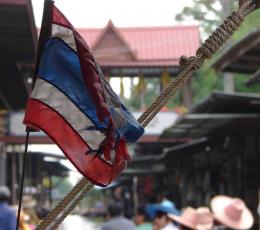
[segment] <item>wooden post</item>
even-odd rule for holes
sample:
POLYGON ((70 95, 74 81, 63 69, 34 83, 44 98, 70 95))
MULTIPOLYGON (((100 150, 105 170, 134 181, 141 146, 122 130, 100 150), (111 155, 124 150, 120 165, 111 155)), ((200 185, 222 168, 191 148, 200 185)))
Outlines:
POLYGON ((5 152, 4 145, 3 143, 0 143, 0 176, 1 174, 0 179, 0 185, 6 185, 6 156, 5 152))
POLYGON ((192 81, 191 79, 189 80, 184 84, 182 89, 181 90, 181 97, 182 103, 185 107, 189 109, 192 105, 192 88, 191 83, 192 85, 192 81))
POLYGON ((258 222, 259 230, 260 230, 260 209, 259 211, 260 207, 260 187, 258 190, 258 203, 257 210, 258 218, 258 222))
POLYGON ((11 154, 11 168, 12 172, 11 176, 12 174, 11 181, 11 202, 12 204, 16 204, 17 202, 17 158, 16 160, 17 153, 13 151, 11 154))
POLYGON ((234 78, 233 74, 229 73, 224 73, 224 92, 228 93, 232 93, 236 91, 235 90, 234 78))

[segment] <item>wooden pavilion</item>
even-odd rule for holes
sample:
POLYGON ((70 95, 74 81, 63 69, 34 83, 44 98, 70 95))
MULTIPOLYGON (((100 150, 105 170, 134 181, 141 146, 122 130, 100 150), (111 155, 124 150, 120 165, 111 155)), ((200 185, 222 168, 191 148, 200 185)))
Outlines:
MULTIPOLYGON (((160 86, 160 78, 166 73, 171 77, 175 77, 180 71, 178 60, 183 55, 189 56, 194 55, 200 44, 200 36, 198 26, 179 26, 157 27, 143 27, 121 28, 116 27, 110 20, 103 29, 78 29, 79 33, 83 36, 92 50, 94 55, 106 76, 121 77, 138 77, 143 76, 144 78, 155 77, 159 79, 158 83, 160 86)), ((188 82, 182 90, 181 92, 182 98, 182 102, 186 107, 190 107, 192 103, 191 82, 188 82)))

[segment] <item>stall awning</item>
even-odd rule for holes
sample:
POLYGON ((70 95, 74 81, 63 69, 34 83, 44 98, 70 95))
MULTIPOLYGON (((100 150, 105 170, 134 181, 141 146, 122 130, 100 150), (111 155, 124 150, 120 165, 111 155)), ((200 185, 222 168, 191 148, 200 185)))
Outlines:
POLYGON ((256 30, 242 39, 232 46, 221 56, 214 62, 212 66, 215 70, 225 72, 231 72, 248 74, 252 74, 259 70, 260 66, 260 30, 256 30))
POLYGON ((179 117, 172 127, 168 128, 162 135, 161 138, 167 138, 171 137, 180 138, 197 138, 214 135, 221 135, 236 131, 246 132, 249 129, 254 130, 259 129, 260 119, 260 96, 253 94, 247 94, 239 93, 229 94, 220 92, 216 92, 209 95, 208 97, 197 104, 187 113, 179 117))
POLYGON ((28 79, 32 77, 32 68, 35 57, 35 48, 37 40, 37 35, 34 20, 32 8, 30 0, 0 0, 0 32, 1 30, 0 42, 0 109, 16 110, 23 109, 25 106, 27 97, 29 92, 29 88, 27 83, 28 79))
POLYGON ((260 95, 258 94, 244 93, 226 93, 219 91, 218 92, 214 92, 192 107, 189 112, 192 113, 227 113, 260 113, 260 95))
POLYGON ((257 84, 259 84, 260 82, 260 67, 259 70, 252 75, 246 83, 247 86, 251 86, 257 84))
POLYGON ((217 134, 216 131, 218 130, 222 130, 227 133, 237 126, 237 129, 241 128, 241 131, 246 131, 248 128, 248 126, 253 126, 252 128, 257 127, 253 124, 256 122, 260 124, 260 114, 242 113, 239 114, 232 113, 228 114, 186 114, 181 117, 172 127, 166 130, 162 136, 163 137, 171 136, 183 138, 185 137, 194 138, 199 138, 204 136, 217 134), (228 128, 228 130, 224 130, 228 128))

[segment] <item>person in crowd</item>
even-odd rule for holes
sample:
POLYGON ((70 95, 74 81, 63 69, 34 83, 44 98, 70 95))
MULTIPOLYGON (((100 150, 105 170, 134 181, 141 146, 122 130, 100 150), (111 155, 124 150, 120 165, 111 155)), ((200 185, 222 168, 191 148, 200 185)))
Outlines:
POLYGON ((212 211, 214 215, 215 221, 214 229, 228 229, 245 230, 250 229, 253 225, 254 221, 253 216, 251 212, 247 207, 243 200, 239 198, 235 198, 227 196, 222 195, 218 195, 218 196, 213 197, 210 204, 212 211))
POLYGON ((174 230, 178 229, 176 226, 168 216, 168 214, 171 214, 180 215, 180 211, 176 209, 175 205, 171 202, 160 202, 162 203, 154 204, 150 204, 146 205, 146 211, 150 217, 152 220, 153 218, 153 229, 156 230, 174 230))
POLYGON ((180 230, 193 230, 191 229, 198 230, 211 230, 213 226, 214 219, 213 215, 207 207, 201 207, 197 209, 195 209, 191 207, 187 207, 187 209, 186 207, 180 216, 179 216, 172 214, 168 214, 168 217, 175 222, 180 230))
POLYGON ((142 206, 138 207, 135 217, 135 223, 137 226, 137 227, 133 229, 135 230, 152 230, 152 223, 150 223, 150 219, 146 211, 145 206, 142 206))
POLYGON ((3 230, 15 230, 16 228, 16 215, 14 210, 10 207, 8 203, 8 199, 10 198, 10 190, 5 186, 0 186, 0 229, 3 230))
POLYGON ((172 221, 168 216, 168 213, 161 211, 156 211, 156 212, 153 223, 153 230, 177 230, 178 228, 172 221))
POLYGON ((24 212, 24 213, 27 217, 28 218, 27 222, 32 226, 37 227, 40 222, 40 220, 36 212, 36 205, 37 203, 35 199, 30 195, 24 195, 22 199, 22 204, 24 212))
MULTIPOLYGON (((19 230, 33 230, 36 228, 28 223, 29 219, 29 216, 24 213, 23 208, 21 208, 20 213, 19 228, 19 230)), ((13 210, 15 211, 16 215, 18 215, 18 206, 13 206, 13 210)))
POLYGON ((38 206, 36 209, 36 213, 39 220, 41 221, 42 220, 48 215, 49 211, 49 210, 46 209, 46 208, 38 206))
POLYGON ((165 193, 160 193, 158 199, 160 204, 161 203, 167 205, 174 206, 175 208, 175 204, 169 199, 168 198, 165 193))
POLYGON ((109 204, 108 209, 108 216, 109 220, 101 227, 101 230, 133 230, 135 226, 135 225, 132 221, 128 219, 123 216, 123 207, 121 203, 117 202, 112 202, 114 203, 109 204))

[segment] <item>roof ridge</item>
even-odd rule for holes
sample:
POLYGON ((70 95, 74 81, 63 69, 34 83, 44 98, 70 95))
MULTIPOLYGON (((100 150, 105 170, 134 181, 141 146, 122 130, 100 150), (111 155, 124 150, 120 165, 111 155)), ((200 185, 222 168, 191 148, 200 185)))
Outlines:
MULTIPOLYGON (((149 30, 154 29, 152 30, 159 29, 157 30, 164 29, 176 29, 193 28, 199 28, 199 26, 197 25, 172 25, 167 26, 145 26, 127 27, 115 27, 119 30, 149 30)), ((95 28, 89 27, 91 28, 85 27, 76 27, 76 30, 81 30, 91 31, 89 30, 98 31, 102 30, 107 27, 99 27, 95 28)))
POLYGON ((147 29, 147 30, 151 29, 155 30, 153 29, 175 29, 192 28, 199 28, 198 25, 171 25, 167 26, 144 26, 128 27, 116 27, 119 29, 128 30, 143 29, 143 30, 147 29))

